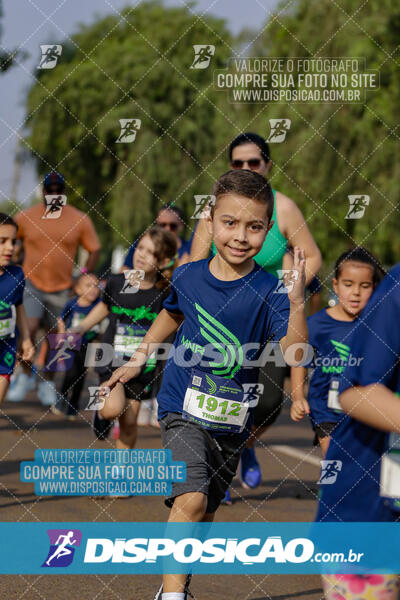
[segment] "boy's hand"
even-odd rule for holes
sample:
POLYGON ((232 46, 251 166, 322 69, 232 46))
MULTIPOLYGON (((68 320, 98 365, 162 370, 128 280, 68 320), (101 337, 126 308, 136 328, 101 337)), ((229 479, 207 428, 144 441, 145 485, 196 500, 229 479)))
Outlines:
POLYGON ((293 401, 290 410, 290 415, 292 420, 296 422, 300 421, 305 415, 310 413, 310 409, 307 401, 304 397, 293 401))
POLYGON ((22 360, 30 362, 33 358, 35 353, 35 349, 32 343, 30 338, 26 338, 28 339, 23 340, 21 346, 22 351, 21 356, 22 360))
POLYGON ((104 396, 105 394, 103 390, 107 389, 112 390, 118 382, 122 384, 126 383, 131 379, 137 377, 141 371, 141 367, 130 365, 129 361, 126 365, 119 367, 112 375, 109 380, 105 381, 101 386, 100 392, 100 396, 104 396))
POLYGON ((292 288, 288 295, 290 302, 294 304, 299 304, 304 303, 305 297, 305 283, 306 279, 305 270, 305 265, 306 263, 304 250, 303 250, 296 246, 294 249, 293 264, 292 270, 297 272, 296 279, 292 278, 290 282, 292 288))

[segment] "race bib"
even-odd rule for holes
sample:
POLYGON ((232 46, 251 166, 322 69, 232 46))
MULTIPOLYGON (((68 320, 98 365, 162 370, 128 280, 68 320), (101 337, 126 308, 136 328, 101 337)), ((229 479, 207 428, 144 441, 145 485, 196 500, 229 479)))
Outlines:
MULTIPOLYGON (((0 318, 0 338, 11 337, 15 337, 16 319, 16 309, 14 305, 10 305, 8 312, 10 314, 5 317, 0 318)), ((2 311, 3 315, 6 311, 2 311)))
POLYGON ((114 339, 114 350, 116 355, 120 357, 131 357, 132 355, 137 349, 143 340, 145 332, 143 329, 137 329, 130 325, 124 324, 118 322, 114 339))
MULTIPOLYGON (((114 338, 114 351, 117 358, 122 359, 129 359, 134 353, 140 345, 147 331, 147 329, 135 327, 131 325, 123 324, 118 321, 116 331, 114 338)), ((144 373, 148 373, 154 370, 157 362, 156 357, 156 352, 153 352, 148 358, 144 369, 144 373)))
POLYGON ((330 388, 328 394, 328 408, 332 409, 336 411, 343 412, 342 408, 339 401, 339 379, 332 379, 331 381, 330 388))
POLYGON ((249 403, 243 401, 244 395, 242 386, 233 381, 217 376, 211 376, 194 368, 191 373, 190 384, 186 391, 183 407, 182 418, 196 423, 209 430, 228 433, 240 433, 244 428, 248 417, 249 403))
POLYGON ((396 433, 391 433, 389 437, 389 445, 387 453, 382 457, 381 462, 380 487, 380 496, 397 500, 397 507, 393 507, 400 511, 400 504, 398 501, 400 498, 400 435, 396 433))

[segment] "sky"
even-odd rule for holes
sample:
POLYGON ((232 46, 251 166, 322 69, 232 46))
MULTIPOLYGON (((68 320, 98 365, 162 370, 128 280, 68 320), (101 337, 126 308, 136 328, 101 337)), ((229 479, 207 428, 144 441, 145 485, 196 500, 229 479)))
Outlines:
MULTIPOLYGON (((1 46, 8 50, 18 48, 30 56, 0 76, 0 201, 10 197, 15 171, 15 157, 19 132, 23 126, 26 118, 25 101, 29 89, 35 81, 35 72, 40 56, 40 44, 57 43, 76 32, 80 23, 90 24, 98 17, 115 14, 125 7, 139 4, 140 0, 50 0, 3 0, 3 10, 1 46)), ((278 0, 248 0, 244 2, 237 0, 198 0, 193 10, 197 14, 210 14, 225 18, 232 32, 237 33, 244 28, 258 29, 276 7, 278 0)), ((37 188, 38 181, 33 160, 23 163, 18 177, 17 198, 19 203, 26 204, 37 188)), ((180 0, 163 0, 166 6, 186 6, 188 1, 180 0)))

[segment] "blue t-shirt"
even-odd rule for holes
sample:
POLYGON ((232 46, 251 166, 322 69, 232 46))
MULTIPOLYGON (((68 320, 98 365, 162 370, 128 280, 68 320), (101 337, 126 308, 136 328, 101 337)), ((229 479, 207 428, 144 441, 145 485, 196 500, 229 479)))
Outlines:
POLYGON ((164 303, 164 308, 170 312, 184 314, 184 320, 177 333, 174 345, 173 354, 169 357, 165 367, 161 389, 157 397, 159 408, 159 418, 163 417, 169 412, 182 413, 183 402, 193 366, 206 374, 215 375, 241 383, 258 383, 258 366, 246 366, 246 359, 252 361, 259 358, 267 341, 277 342, 286 335, 290 310, 290 306, 287 294, 274 293, 278 285, 278 280, 256 264, 251 272, 244 277, 233 281, 223 281, 214 277, 209 270, 210 258, 181 266, 175 271, 170 294, 164 303), (252 348, 248 347, 243 351, 244 344, 253 344, 252 348))
MULTIPOLYGON (((181 245, 177 252, 179 260, 185 253, 190 254, 191 247, 191 243, 193 236, 193 234, 188 242, 182 238, 178 238, 181 240, 181 245)), ((135 241, 129 248, 124 261, 123 265, 131 269, 133 264, 133 257, 138 241, 135 241)))
MULTIPOLYGON (((78 325, 81 320, 87 316, 96 305, 100 302, 100 298, 98 298, 88 306, 85 307, 79 306, 78 301, 79 297, 77 296, 68 301, 62 310, 60 317, 64 321, 66 328, 78 325)), ((98 334, 100 330, 99 324, 84 334, 82 341, 85 344, 93 340, 98 334)))
MULTIPOLYGON (((337 427, 332 436, 326 459, 342 461, 342 466, 334 484, 322 485, 317 517, 317 521, 394 521, 399 519, 400 504, 399 500, 380 497, 381 458, 388 450, 389 434, 366 425, 347 416, 343 422, 337 427)), ((394 392, 400 393, 400 329, 398 325, 400 310, 400 263, 389 272, 376 290, 359 318, 354 330, 352 348, 353 355, 364 357, 359 365, 347 366, 341 378, 339 391, 343 392, 350 387, 381 383, 394 392)))
POLYGON ((0 373, 5 374, 12 374, 15 365, 17 333, 16 322, 16 307, 22 304, 25 281, 24 275, 20 266, 11 266, 3 267, 4 271, 0 276, 0 373))
POLYGON ((348 322, 335 319, 328 315, 325 308, 308 318, 309 343, 314 349, 314 357, 312 363, 306 366, 313 368, 308 391, 308 401, 310 408, 310 416, 313 426, 325 423, 339 423, 343 418, 343 413, 328 407, 328 396, 330 388, 336 389, 341 374, 344 370, 349 358, 351 364, 355 358, 351 351, 351 335, 355 326, 355 321, 348 322))

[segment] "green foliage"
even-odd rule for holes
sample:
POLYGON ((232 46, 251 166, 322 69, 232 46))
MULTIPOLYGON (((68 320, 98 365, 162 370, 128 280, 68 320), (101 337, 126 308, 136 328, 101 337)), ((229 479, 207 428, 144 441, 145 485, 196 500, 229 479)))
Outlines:
POLYGON ((357 243, 367 246, 386 264, 396 263, 400 258, 400 240, 396 232, 399 213, 399 196, 398 192, 399 154, 398 112, 400 84, 398 75, 400 22, 400 6, 387 0, 360 5, 357 0, 347 0, 339 3, 328 0, 298 0, 291 11, 278 15, 277 20, 273 19, 252 48, 253 56, 288 57, 349 57, 366 58, 366 69, 377 69, 380 75, 380 90, 367 92, 365 104, 273 104, 250 107, 249 113, 254 116, 261 109, 261 113, 252 123, 251 129, 267 135, 269 118, 290 118, 293 123, 284 143, 271 146, 273 166, 272 182, 275 187, 292 198, 299 206, 307 218, 310 229, 322 251, 325 261, 330 265, 341 252, 357 243), (363 218, 359 220, 345 220, 349 194, 367 194, 372 198, 363 218))
POLYGON ((149 1, 123 11, 121 18, 110 16, 80 30, 72 39, 55 69, 41 72, 39 82, 31 89, 28 100, 28 110, 31 133, 27 141, 37 159, 40 175, 54 167, 65 175, 70 185, 68 200, 90 214, 100 232, 104 244, 122 243, 126 245, 151 223, 159 205, 174 201, 187 212, 189 229, 193 227, 194 194, 208 193, 222 165, 215 171, 213 163, 231 123, 225 115, 224 98, 213 89, 213 68, 223 68, 231 52, 231 38, 222 21, 208 16, 198 19, 189 8, 164 8, 158 1, 149 1), (194 57, 193 44, 215 44, 216 51, 212 67, 204 70, 189 69, 194 57), (119 121, 123 118, 141 118, 141 128, 132 144, 115 143, 120 131, 119 121))
POLYGON ((174 201, 185 210, 189 233, 192 228, 193 194, 208 194, 215 178, 227 169, 227 146, 240 131, 255 131, 268 136, 270 118, 290 118, 293 124, 284 144, 271 145, 273 164, 272 185, 292 198, 301 208, 329 266, 343 250, 359 242, 369 247, 386 265, 399 261, 400 239, 396 232, 398 213, 398 113, 400 82, 397 73, 399 58, 400 8, 389 0, 361 4, 356 0, 296 0, 286 9, 286 1, 259 33, 245 31, 233 41, 223 21, 204 15, 199 18, 193 14, 193 5, 183 8, 165 8, 157 0, 124 9, 122 17, 110 16, 83 28, 63 45, 63 56, 55 69, 41 72, 38 83, 31 89, 27 103, 31 134, 26 142, 37 159, 40 175, 54 167, 64 173, 70 185, 69 201, 91 214, 107 249, 116 243, 129 244, 152 220, 159 204, 174 201), (212 71, 226 67, 227 60, 249 44, 246 56, 271 57, 365 57, 367 69, 380 70, 380 90, 367 93, 366 104, 230 104, 226 92, 215 92, 212 71), (190 70, 194 43, 216 45, 210 69, 190 70), (372 200, 362 220, 345 220, 349 194, 368 194, 372 200), (116 144, 121 118, 139 118, 143 123, 133 144, 116 144))

